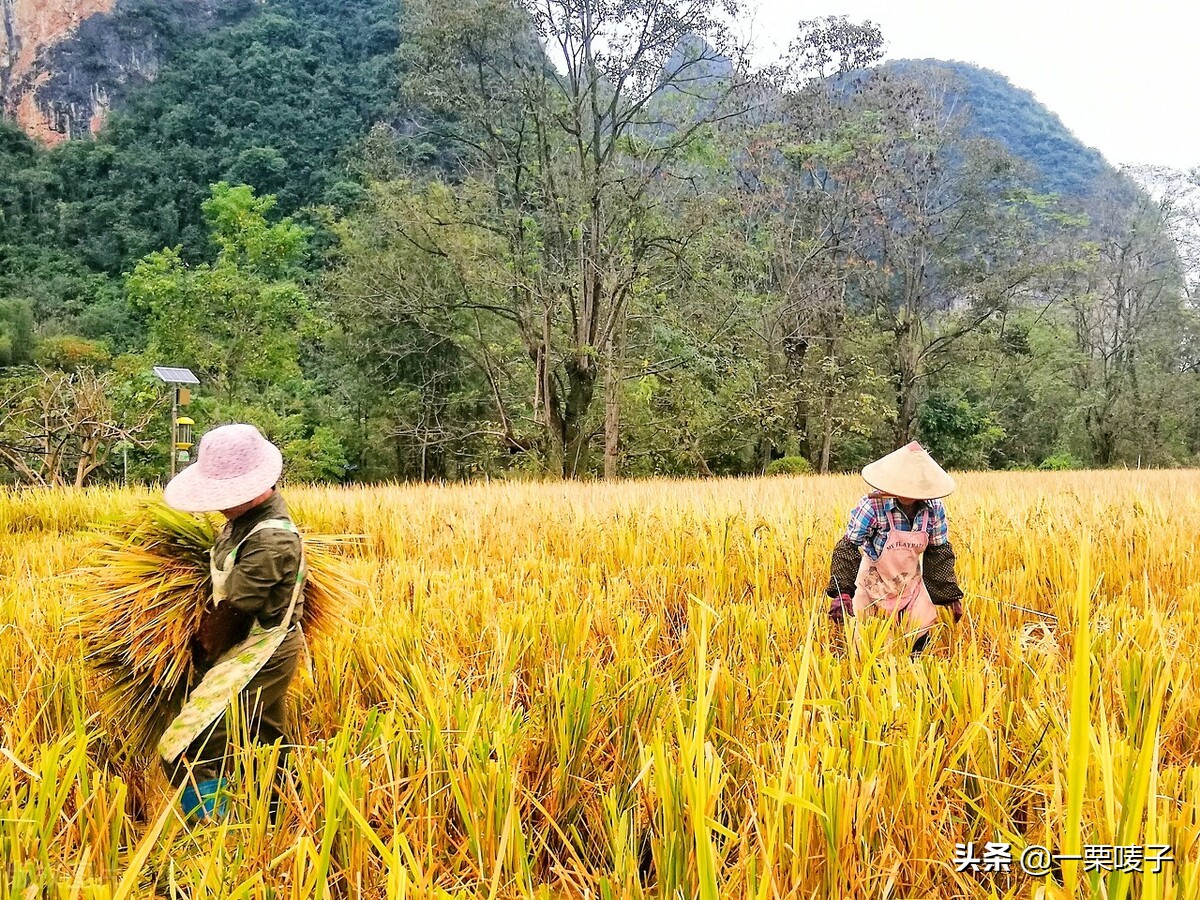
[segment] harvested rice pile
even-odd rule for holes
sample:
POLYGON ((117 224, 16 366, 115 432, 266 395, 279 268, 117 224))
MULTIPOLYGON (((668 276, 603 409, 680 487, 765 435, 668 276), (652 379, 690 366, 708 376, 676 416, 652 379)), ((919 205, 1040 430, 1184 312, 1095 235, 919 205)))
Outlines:
MULTIPOLYGON (((101 536, 93 564, 75 573, 80 609, 75 623, 85 643, 88 664, 97 679, 99 692, 97 708, 109 734, 118 736, 130 756, 148 755, 164 729, 177 713, 196 678, 192 644, 210 600, 211 584, 208 552, 219 529, 214 519, 181 513, 157 503, 144 506, 134 518, 101 536)), ((340 552, 356 541, 351 536, 303 535, 308 570, 302 624, 307 635, 327 634, 339 628, 343 610, 352 602, 358 583, 340 552)))

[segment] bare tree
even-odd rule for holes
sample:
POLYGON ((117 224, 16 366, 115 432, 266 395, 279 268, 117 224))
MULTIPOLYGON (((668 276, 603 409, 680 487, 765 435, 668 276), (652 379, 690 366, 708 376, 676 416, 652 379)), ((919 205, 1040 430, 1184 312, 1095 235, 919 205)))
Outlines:
MULTIPOLYGON (((598 383, 605 377, 614 386, 605 393, 605 472, 615 474, 619 445, 622 339, 629 302, 657 262, 675 252, 682 241, 663 205, 664 193, 688 182, 691 155, 705 140, 710 126, 737 113, 739 73, 731 61, 722 17, 735 9, 716 0, 671 0, 650 4, 611 4, 589 0, 529 0, 515 7, 502 0, 426 0, 413 9, 414 32, 407 47, 409 98, 424 111, 425 128, 437 140, 453 144, 459 165, 456 214, 409 236, 431 256, 461 256, 464 229, 485 235, 490 267, 476 254, 471 265, 458 265, 457 304, 515 327, 532 366, 531 409, 551 469, 569 477, 584 471, 593 431, 588 419, 598 383)), ((514 418, 501 408, 500 419, 514 418)))
POLYGON ((1200 166, 1188 172, 1164 166, 1141 165, 1124 167, 1122 171, 1144 189, 1156 204, 1163 225, 1173 240, 1187 297, 1195 301, 1200 295, 1200 166))
POLYGON ((1184 259, 1171 231, 1180 224, 1174 219, 1180 210, 1179 195, 1169 190, 1154 196, 1149 191, 1131 190, 1128 184, 1111 184, 1092 204, 1092 225, 1088 236, 1092 259, 1083 269, 1069 306, 1079 356, 1072 377, 1082 401, 1084 423, 1096 463, 1107 466, 1116 460, 1123 433, 1136 439, 1145 427, 1142 423, 1147 406, 1145 375, 1175 367, 1180 347, 1172 336, 1181 333, 1179 321, 1186 292, 1184 259))
POLYGON ((122 380, 117 374, 84 367, 74 372, 39 370, 35 376, 7 382, 11 388, 0 403, 0 458, 23 480, 42 487, 84 486, 91 475, 104 465, 115 446, 123 443, 140 448, 150 445, 142 436, 158 412, 159 404, 144 397, 134 404, 123 408, 116 398, 122 391, 122 380))
MULTIPOLYGON (((845 154, 838 142, 847 117, 844 96, 850 74, 877 61, 882 53, 882 35, 875 25, 850 23, 844 16, 802 21, 784 62, 759 74, 765 101, 759 114, 749 117, 742 132, 731 135, 743 148, 735 155, 739 178, 736 191, 745 239, 752 252, 740 268, 753 278, 752 290, 774 300, 762 305, 758 334, 765 350, 767 378, 786 378, 792 386, 795 427, 804 456, 819 458, 820 471, 828 471, 836 419, 834 402, 839 382, 837 344, 846 320, 847 261, 855 240, 855 212, 857 200, 850 180, 839 171, 845 154), (809 445, 815 400, 820 427, 820 448, 809 445)), ((764 435, 760 448, 760 469, 770 462, 771 440, 764 435)))
POLYGON ((845 159, 839 171, 857 200, 853 213, 854 243, 844 263, 852 269, 852 289, 869 307, 878 329, 889 336, 889 367, 895 395, 894 441, 898 445, 913 439, 923 386, 963 338, 975 332, 1016 300, 1037 294, 1052 268, 1040 251, 1036 229, 1050 224, 1038 221, 1037 199, 1021 187, 1023 173, 1015 160, 993 143, 964 137, 953 84, 929 85, 886 73, 870 77, 855 93, 841 138, 845 159))
MULTIPOLYGON (((845 157, 841 138, 847 116, 843 97, 851 74, 879 60, 883 38, 875 25, 850 23, 843 17, 802 22, 783 70, 784 100, 780 143, 768 142, 770 157, 777 167, 776 190, 767 193, 769 208, 778 212, 768 233, 768 269, 773 292, 779 300, 770 330, 780 331, 787 368, 798 387, 796 422, 805 455, 817 461, 820 472, 829 472, 833 436, 836 428, 835 399, 839 386, 838 346, 847 318, 846 302, 850 271, 846 264, 859 240, 855 225, 858 200, 851 177, 841 170, 845 157), (814 403, 819 426, 819 448, 810 442, 814 403)), ((773 179, 765 178, 759 184, 770 185, 773 179)))

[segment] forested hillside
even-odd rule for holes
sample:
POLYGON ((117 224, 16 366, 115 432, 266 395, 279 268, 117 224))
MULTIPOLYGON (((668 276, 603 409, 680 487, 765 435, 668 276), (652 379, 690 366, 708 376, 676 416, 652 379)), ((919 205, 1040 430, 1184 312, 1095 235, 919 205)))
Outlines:
POLYGON ((1194 312, 1176 236, 1186 231, 1185 177, 1152 197, 1080 144, 1051 112, 995 72, 929 60, 878 65, 881 35, 841 20, 800 23, 796 54, 761 72, 743 62, 708 4, 607 8, 588 24, 570 21, 568 4, 530 15, 509 1, 274 0, 211 4, 202 23, 167 5, 150 34, 145 4, 121 3, 42 58, 89 71, 99 85, 127 55, 119 41, 153 42, 153 78, 126 79, 97 134, 46 148, 11 122, 0 124, 0 477, 33 482, 85 482, 119 477, 156 478, 165 471, 163 390, 147 374, 154 363, 191 366, 203 380, 190 412, 201 428, 235 418, 254 421, 284 446, 293 478, 319 480, 538 475, 740 474, 791 468, 849 469, 915 435, 953 467, 1165 465, 1195 462, 1200 445, 1194 312), (619 53, 591 49, 614 33, 625 35, 619 53))
POLYGON ((1097 150, 1083 145, 1063 124, 1057 115, 1036 100, 1030 91, 1017 88, 1002 74, 965 63, 927 59, 895 61, 884 64, 881 69, 942 86, 948 91, 948 103, 966 105, 967 133, 995 141, 1015 156, 1030 163, 1037 173, 1033 183, 1040 189, 1082 197, 1094 189, 1099 178, 1112 175, 1112 169, 1097 150))
POLYGON ((374 122, 384 119, 393 101, 395 52, 398 40, 398 3, 279 0, 250 15, 244 8, 235 25, 196 33, 177 26, 170 31, 176 40, 156 81, 132 93, 97 139, 71 142, 43 154, 11 124, 4 127, 0 175, 5 192, 1 239, 5 249, 0 293, 32 299, 39 320, 82 330, 86 336, 124 341, 128 336, 112 328, 106 315, 75 322, 95 298, 98 285, 127 271, 146 253, 179 244, 189 258, 202 258, 212 252, 200 205, 215 182, 245 183, 278 197, 281 211, 288 213, 351 200, 357 187, 348 174, 354 146, 374 122))

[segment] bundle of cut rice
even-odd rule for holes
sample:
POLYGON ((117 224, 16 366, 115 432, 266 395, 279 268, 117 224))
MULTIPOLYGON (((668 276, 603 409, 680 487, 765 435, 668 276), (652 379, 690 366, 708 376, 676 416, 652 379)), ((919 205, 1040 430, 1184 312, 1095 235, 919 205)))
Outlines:
MULTIPOLYGON (((121 743, 123 755, 147 756, 197 679, 192 646, 210 601, 211 583, 208 552, 219 530, 213 519, 178 512, 160 504, 149 504, 132 519, 101 537, 93 563, 77 572, 74 581, 80 604, 76 625, 85 643, 88 664, 98 681, 97 710, 110 735, 121 743)), ((308 635, 334 632, 343 620, 342 613, 360 585, 339 549, 357 541, 353 536, 307 535, 303 536, 308 573, 301 624, 308 635)))

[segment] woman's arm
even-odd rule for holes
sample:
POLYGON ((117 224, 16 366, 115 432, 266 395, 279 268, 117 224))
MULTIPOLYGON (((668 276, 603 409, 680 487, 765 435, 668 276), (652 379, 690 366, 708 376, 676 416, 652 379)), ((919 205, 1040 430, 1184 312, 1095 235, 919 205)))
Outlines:
POLYGON ((860 547, 843 535, 835 545, 832 556, 830 580, 826 590, 826 595, 834 600, 842 595, 853 595, 861 556, 860 547))
POLYGON ((861 547, 869 538, 876 526, 875 506, 869 496, 861 499, 852 511, 845 532, 834 546, 831 562, 830 580, 826 590, 826 595, 834 601, 829 612, 834 621, 840 621, 845 614, 852 613, 851 604, 861 558, 861 547))
POLYGON ((294 533, 278 529, 268 529, 252 535, 242 544, 228 581, 226 603, 243 615, 256 617, 265 624, 274 624, 266 621, 282 613, 281 605, 286 606, 299 564, 300 538, 294 533))
POLYGON ((224 653, 247 637, 255 618, 267 625, 276 624, 267 620, 280 615, 290 596, 299 560, 299 538, 292 533, 273 529, 253 534, 241 546, 226 585, 226 598, 222 603, 206 612, 195 640, 195 656, 197 664, 202 667, 212 664, 224 653))
POLYGON ((929 543, 924 553, 922 565, 923 579, 931 600, 935 605, 953 607, 956 622, 962 615, 961 601, 964 595, 957 583, 955 554, 949 539, 949 525, 944 506, 939 500, 930 504, 931 514, 929 525, 929 543))
POLYGON ((948 541, 942 544, 929 546, 924 553, 923 572, 925 584, 933 604, 940 606, 948 606, 961 601, 964 595, 959 587, 956 576, 956 558, 951 543, 948 541))

